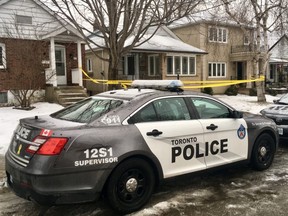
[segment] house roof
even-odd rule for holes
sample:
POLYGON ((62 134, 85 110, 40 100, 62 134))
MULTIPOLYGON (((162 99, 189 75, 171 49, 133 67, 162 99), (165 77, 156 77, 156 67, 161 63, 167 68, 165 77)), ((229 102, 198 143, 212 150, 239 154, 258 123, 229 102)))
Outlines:
MULTIPOLYGON (((84 38, 78 30, 70 23, 65 20, 60 16, 57 14, 46 5, 40 1, 38 0, 30 0, 33 2, 43 9, 44 10, 52 17, 56 19, 60 25, 59 24, 59 28, 55 29, 51 29, 51 31, 41 35, 39 35, 41 39, 45 39, 50 37, 54 37, 64 33, 65 32, 67 32, 67 36, 68 35, 72 36, 73 35, 82 39, 84 39, 84 38)), ((0 7, 5 4, 13 0, 0 0, 0 7)))
POLYGON ((286 39, 288 42, 288 37, 285 33, 281 38, 280 36, 280 39, 273 44, 269 50, 270 52, 281 40, 286 39))
MULTIPOLYGON (((151 52, 177 52, 186 53, 203 54, 207 54, 207 52, 183 42, 184 41, 167 36, 153 35, 145 35, 144 37, 140 39, 140 42, 150 37, 151 37, 148 41, 140 45, 133 48, 133 51, 151 52)), ((125 47, 131 44, 134 38, 133 36, 129 38, 128 38, 125 43, 125 47)))
MULTIPOLYGON (((169 29, 165 26, 161 26, 153 36, 152 31, 153 33, 156 27, 151 27, 147 32, 140 40, 132 50, 138 52, 166 52, 164 53, 171 52, 191 53, 198 54, 207 54, 207 52, 185 43, 181 40, 169 29), (146 40, 149 39, 147 42, 142 42, 146 40)), ((102 49, 105 45, 104 39, 100 36, 98 31, 94 36, 89 37, 93 42, 99 45, 99 47, 92 43, 89 44, 93 50, 102 49)), ((131 35, 125 42, 124 47, 129 46, 133 41, 135 37, 131 35)), ((88 45, 86 45, 86 51, 89 51, 90 49, 88 45)))
POLYGON ((288 59, 274 58, 270 58, 269 63, 275 63, 273 64, 280 63, 278 64, 284 63, 288 63, 288 59))
POLYGON ((176 21, 169 25, 169 28, 173 30, 174 29, 175 29, 192 26, 193 25, 203 24, 223 26, 232 27, 243 27, 247 29, 254 29, 255 27, 251 25, 243 23, 238 23, 232 19, 227 15, 225 15, 225 11, 221 12, 220 11, 211 13, 209 9, 207 9, 194 14, 189 17, 185 17, 181 19, 176 21))

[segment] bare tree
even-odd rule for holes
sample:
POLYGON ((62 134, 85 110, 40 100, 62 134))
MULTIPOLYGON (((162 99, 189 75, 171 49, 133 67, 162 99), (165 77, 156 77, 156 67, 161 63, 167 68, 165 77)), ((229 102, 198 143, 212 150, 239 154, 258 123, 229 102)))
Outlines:
POLYGON ((105 59, 101 56, 97 56, 101 59, 109 62, 108 79, 117 79, 118 68, 122 56, 128 53, 135 46, 140 45, 139 41, 141 40, 141 44, 149 40, 161 25, 170 23, 192 14, 195 7, 205 1, 203 0, 52 0, 54 6, 56 6, 58 13, 73 23, 86 39, 89 42, 100 48, 106 50, 109 54, 109 59, 105 59), (100 42, 91 41, 87 35, 95 33, 96 30, 98 32, 97 36, 102 38, 102 43, 100 42), (155 27, 152 33, 149 32, 150 38, 143 38, 143 37, 150 27, 155 27), (133 37, 129 44, 125 44, 125 40, 133 35, 133 37))
POLYGON ((6 68, 9 72, 9 80, 11 80, 8 87, 13 95, 20 105, 22 109, 31 109, 31 101, 34 96, 36 91, 42 89, 45 85, 46 80, 44 70, 46 66, 42 64, 42 60, 49 56, 48 49, 49 43, 43 41, 33 40, 19 40, 7 39, 7 44, 12 43, 18 48, 14 55, 13 62, 9 62, 14 65, 14 69, 6 68))
MULTIPOLYGON (((254 0, 245 1, 225 0, 221 0, 224 4, 225 9, 228 15, 235 21, 239 24, 254 24, 256 31, 256 46, 254 60, 254 76, 257 77, 267 74, 269 59, 268 33, 274 27, 276 22, 279 18, 277 14, 281 14, 285 8, 283 0, 273 0, 275 1, 265 0, 260 1, 254 0), (249 23, 243 23, 243 11, 245 17, 249 17, 252 21, 249 23), (261 56, 262 52, 265 55, 261 56), (245 7, 242 6, 245 5, 245 7), (238 9, 241 8, 241 10, 238 9)), ((257 96, 259 102, 266 102, 265 93, 265 82, 256 82, 257 96)))
POLYGON ((14 20, 14 16, 12 14, 11 19, 7 19, 8 21, 1 20, 1 27, 5 36, 0 40, 6 45, 6 57, 9 55, 9 58, 6 58, 7 65, 5 69, 5 82, 2 88, 9 89, 12 94, 22 109, 30 109, 32 100, 38 90, 44 89, 46 82, 50 80, 55 74, 55 72, 50 74, 49 76, 45 76, 45 68, 48 68, 49 56, 49 42, 39 40, 39 34, 44 25, 40 25, 30 29, 16 24, 16 20, 14 20), (9 50, 13 50, 13 55, 9 50))

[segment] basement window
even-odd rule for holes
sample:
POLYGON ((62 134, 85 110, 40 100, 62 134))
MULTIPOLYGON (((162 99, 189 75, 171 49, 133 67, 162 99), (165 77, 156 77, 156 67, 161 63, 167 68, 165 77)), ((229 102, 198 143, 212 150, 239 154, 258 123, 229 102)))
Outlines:
POLYGON ((0 92, 0 103, 8 103, 8 99, 7 92, 0 92))

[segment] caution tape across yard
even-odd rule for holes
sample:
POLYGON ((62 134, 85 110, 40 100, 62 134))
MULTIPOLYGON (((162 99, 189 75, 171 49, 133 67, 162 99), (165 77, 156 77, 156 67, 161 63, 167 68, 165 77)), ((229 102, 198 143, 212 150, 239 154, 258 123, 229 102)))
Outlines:
MULTIPOLYGON (((217 87, 235 85, 244 83, 257 82, 262 82, 265 80, 265 76, 261 76, 258 78, 246 80, 217 80, 213 81, 209 80, 203 81, 182 81, 183 85, 184 84, 183 88, 186 89, 193 89, 211 87, 217 87)), ((82 69, 81 69, 83 74, 85 75, 86 79, 84 79, 92 82, 96 84, 109 85, 120 85, 124 88, 126 88, 131 85, 132 81, 133 80, 112 80, 96 79, 92 78, 82 69)))

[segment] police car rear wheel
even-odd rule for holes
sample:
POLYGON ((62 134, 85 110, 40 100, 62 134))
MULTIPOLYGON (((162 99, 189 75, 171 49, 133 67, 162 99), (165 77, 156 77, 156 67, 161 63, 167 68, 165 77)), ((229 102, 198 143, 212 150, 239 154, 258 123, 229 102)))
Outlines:
POLYGON ((155 176, 151 167, 145 160, 136 158, 125 161, 118 166, 109 179, 107 186, 106 191, 107 198, 111 206, 117 211, 123 213, 129 213, 139 209, 148 201, 152 194, 154 189, 155 183, 155 176))
POLYGON ((268 134, 263 134, 259 136, 256 141, 253 149, 252 156, 251 161, 252 159, 252 166, 257 170, 264 170, 268 168, 269 168, 273 161, 275 152, 275 142, 273 138, 268 134))

